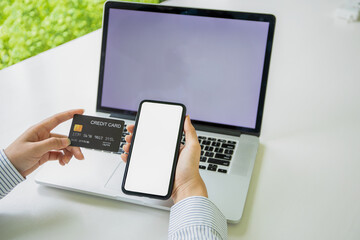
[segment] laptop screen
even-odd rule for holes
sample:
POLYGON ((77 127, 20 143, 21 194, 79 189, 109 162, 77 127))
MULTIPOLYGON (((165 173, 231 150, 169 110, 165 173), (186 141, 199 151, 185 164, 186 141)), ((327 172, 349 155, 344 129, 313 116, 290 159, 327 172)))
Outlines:
POLYGON ((140 102, 145 99, 175 102, 183 103, 187 108, 187 112, 193 120, 215 124, 220 126, 224 125, 244 128, 255 129, 258 118, 260 95, 264 71, 265 58, 269 31, 269 22, 217 17, 122 9, 110 8, 108 14, 107 30, 104 36, 106 40, 103 68, 103 79, 99 95, 101 108, 123 110, 133 112, 137 111, 140 102))

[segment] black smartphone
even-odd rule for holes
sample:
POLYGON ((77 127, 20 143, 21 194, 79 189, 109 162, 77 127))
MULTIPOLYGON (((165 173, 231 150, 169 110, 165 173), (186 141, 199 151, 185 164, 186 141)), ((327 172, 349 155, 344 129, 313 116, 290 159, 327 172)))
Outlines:
POLYGON ((162 199, 167 199, 171 196, 173 187, 177 162, 179 154, 184 122, 186 113, 186 108, 183 104, 157 101, 147 100, 143 100, 140 104, 137 114, 133 136, 124 175, 122 186, 122 191, 126 194, 162 199))

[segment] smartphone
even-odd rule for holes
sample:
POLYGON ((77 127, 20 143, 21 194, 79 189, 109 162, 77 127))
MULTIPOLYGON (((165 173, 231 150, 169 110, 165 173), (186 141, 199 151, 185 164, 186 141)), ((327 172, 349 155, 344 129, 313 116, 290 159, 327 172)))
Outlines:
POLYGON ((126 194, 141 196, 160 199, 167 199, 171 196, 173 187, 177 162, 179 154, 184 122, 186 113, 186 108, 183 104, 148 100, 145 100, 140 103, 135 123, 135 127, 125 170, 122 186, 122 191, 126 194))

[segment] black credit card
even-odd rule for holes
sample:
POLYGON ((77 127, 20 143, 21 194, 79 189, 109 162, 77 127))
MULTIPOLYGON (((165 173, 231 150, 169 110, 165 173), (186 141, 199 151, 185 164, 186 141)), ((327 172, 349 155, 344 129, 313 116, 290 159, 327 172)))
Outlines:
POLYGON ((119 151, 120 144, 124 127, 124 121, 120 120, 104 118, 83 115, 75 114, 72 123, 69 135, 69 139, 71 140, 71 146, 83 147, 88 148, 101 150, 115 152, 119 151))

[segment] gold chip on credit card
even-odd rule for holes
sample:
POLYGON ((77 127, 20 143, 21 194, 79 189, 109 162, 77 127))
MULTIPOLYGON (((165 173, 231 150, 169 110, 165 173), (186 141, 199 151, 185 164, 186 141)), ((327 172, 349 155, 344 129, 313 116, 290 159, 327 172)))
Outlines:
POLYGON ((75 124, 74 129, 73 131, 80 132, 82 131, 83 125, 77 124, 75 124))

